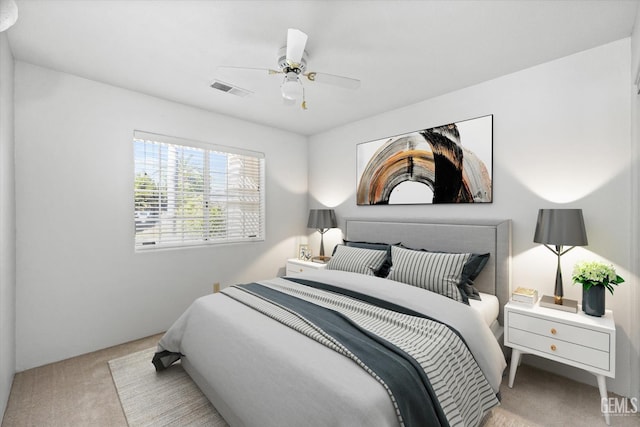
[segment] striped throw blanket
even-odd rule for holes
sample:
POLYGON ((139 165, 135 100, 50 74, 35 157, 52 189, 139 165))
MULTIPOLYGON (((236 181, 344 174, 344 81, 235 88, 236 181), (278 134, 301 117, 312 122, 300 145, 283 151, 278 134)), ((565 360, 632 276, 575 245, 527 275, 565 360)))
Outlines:
POLYGON ((319 342, 350 359, 372 376, 385 388, 395 408, 400 426, 475 426, 480 423, 485 412, 499 402, 464 341, 454 329, 424 315, 390 303, 350 291, 346 295, 342 289, 318 282, 290 278, 286 280, 233 286, 222 290, 224 294, 319 342))

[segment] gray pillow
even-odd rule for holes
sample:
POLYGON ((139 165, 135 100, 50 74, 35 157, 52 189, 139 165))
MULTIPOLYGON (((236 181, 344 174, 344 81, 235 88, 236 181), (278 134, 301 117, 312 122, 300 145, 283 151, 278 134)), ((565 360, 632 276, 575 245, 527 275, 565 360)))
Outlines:
POLYGON ((380 268, 385 261, 387 252, 386 250, 377 250, 362 248, 339 245, 336 249, 326 268, 329 270, 339 270, 359 273, 363 274, 372 275, 380 268))
POLYGON ((394 280, 429 290, 463 303, 468 303, 461 293, 458 287, 462 280, 462 273, 465 265, 470 256, 470 253, 444 253, 413 250, 392 246, 391 250, 393 267, 387 279, 394 280))
POLYGON ((470 299, 481 300, 478 289, 475 286, 474 281, 484 268, 488 261, 490 256, 490 253, 478 254, 472 253, 463 270, 462 276, 462 280, 459 287, 460 291, 470 299))
MULTIPOLYGON (((388 276, 390 269, 392 265, 391 258, 391 247, 392 245, 384 243, 380 243, 360 241, 355 241, 343 240, 346 246, 355 247, 378 250, 386 250, 386 256, 385 260, 382 264, 378 269, 374 271, 374 275, 385 278, 388 276)), ((402 243, 396 243, 396 245, 400 245, 402 243)), ((334 251, 335 254, 335 248, 334 251)))

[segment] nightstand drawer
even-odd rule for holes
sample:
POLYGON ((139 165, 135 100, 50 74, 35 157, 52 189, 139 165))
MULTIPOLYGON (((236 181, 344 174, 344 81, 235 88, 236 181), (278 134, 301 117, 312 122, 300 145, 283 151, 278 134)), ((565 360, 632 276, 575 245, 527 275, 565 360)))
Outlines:
POLYGON ((558 339, 547 337, 536 333, 510 327, 508 331, 510 343, 536 351, 542 352, 551 355, 574 362, 606 371, 610 370, 610 356, 608 351, 602 351, 558 339))
POLYGON ((541 319, 536 317, 519 314, 520 313, 508 312, 508 321, 509 327, 529 332, 556 340, 560 340, 569 343, 578 344, 581 348, 587 347, 607 353, 610 351, 610 335, 606 333, 584 328, 569 325, 564 323, 541 319))
POLYGON ((326 264, 291 259, 286 262, 286 275, 291 275, 300 274, 308 271, 319 270, 326 268, 326 264))
POLYGON ((311 270, 307 267, 295 264, 287 264, 286 273, 288 275, 292 275, 304 273, 306 271, 311 270))

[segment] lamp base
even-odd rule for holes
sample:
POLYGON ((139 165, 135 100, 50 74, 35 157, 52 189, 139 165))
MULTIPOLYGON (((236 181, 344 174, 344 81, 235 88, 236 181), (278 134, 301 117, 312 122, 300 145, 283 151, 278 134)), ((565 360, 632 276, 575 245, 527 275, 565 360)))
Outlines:
POLYGON ((329 256, 317 256, 312 258, 312 262, 321 263, 326 263, 332 258, 329 256))
POLYGON ((578 304, 576 300, 574 300, 563 298, 562 304, 556 304, 554 296, 543 295, 540 300, 539 305, 542 307, 554 309, 573 313, 577 313, 578 309, 578 304))

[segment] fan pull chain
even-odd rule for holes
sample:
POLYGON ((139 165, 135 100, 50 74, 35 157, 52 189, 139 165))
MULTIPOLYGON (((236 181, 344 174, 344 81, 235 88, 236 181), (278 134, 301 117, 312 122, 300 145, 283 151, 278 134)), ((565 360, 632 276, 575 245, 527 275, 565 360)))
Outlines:
POLYGON ((305 95, 305 89, 303 85, 302 88, 302 102, 301 107, 303 110, 307 110, 306 100, 305 95))

